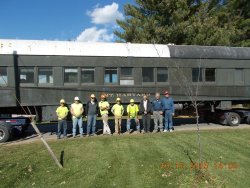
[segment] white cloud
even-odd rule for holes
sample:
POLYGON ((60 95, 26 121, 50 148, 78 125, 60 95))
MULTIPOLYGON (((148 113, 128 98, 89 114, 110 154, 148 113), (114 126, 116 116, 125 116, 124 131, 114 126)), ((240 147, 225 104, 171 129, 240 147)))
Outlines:
POLYGON ((118 4, 113 2, 111 5, 107 5, 103 7, 96 6, 93 11, 87 11, 87 13, 91 18, 91 22, 95 24, 115 24, 116 19, 124 19, 124 17, 122 13, 117 9, 119 9, 119 5, 118 4))
POLYGON ((109 42, 113 40, 114 39, 114 35, 113 33, 109 34, 107 29, 97 29, 97 27, 92 27, 84 30, 76 39, 76 41, 87 42, 109 42))
POLYGON ((87 11, 87 15, 90 16, 92 24, 95 25, 103 25, 101 26, 105 28, 97 28, 97 26, 90 27, 83 30, 76 39, 76 41, 89 42, 110 42, 114 41, 114 35, 111 31, 120 27, 116 24, 116 19, 124 19, 124 18, 123 14, 119 11, 119 6, 118 4, 113 2, 112 4, 101 7, 98 4, 94 7, 92 11, 87 11))

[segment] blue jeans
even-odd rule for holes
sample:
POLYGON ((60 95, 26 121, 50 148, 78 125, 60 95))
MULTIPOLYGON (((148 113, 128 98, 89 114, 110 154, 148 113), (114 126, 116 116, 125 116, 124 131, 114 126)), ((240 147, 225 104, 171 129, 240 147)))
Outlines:
POLYGON ((164 127, 165 125, 165 130, 168 130, 173 129, 172 112, 173 113, 171 110, 166 110, 165 113, 165 123, 164 127))
POLYGON ((131 118, 127 120, 127 131, 130 131, 131 123, 132 120, 134 120, 136 124, 136 127, 137 131, 140 131, 140 124, 139 119, 135 118, 131 118))
POLYGON ((78 123, 80 135, 83 135, 82 121, 82 117, 78 118, 72 118, 73 122, 73 127, 72 132, 74 137, 76 134, 76 127, 78 123))
POLYGON ((57 137, 60 138, 61 134, 61 130, 63 127, 63 134, 65 138, 67 135, 67 121, 65 120, 58 120, 58 124, 57 137))
POLYGON ((95 132, 96 126, 96 121, 97 115, 88 115, 87 118, 87 134, 90 134, 91 124, 92 126, 92 134, 96 133, 95 132))

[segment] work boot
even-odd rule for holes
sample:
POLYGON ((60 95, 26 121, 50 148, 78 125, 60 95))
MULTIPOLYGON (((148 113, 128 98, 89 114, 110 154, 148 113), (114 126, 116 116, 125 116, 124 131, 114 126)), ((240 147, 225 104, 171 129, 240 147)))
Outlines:
POLYGON ((152 134, 153 133, 157 133, 158 131, 157 130, 153 130, 152 134))

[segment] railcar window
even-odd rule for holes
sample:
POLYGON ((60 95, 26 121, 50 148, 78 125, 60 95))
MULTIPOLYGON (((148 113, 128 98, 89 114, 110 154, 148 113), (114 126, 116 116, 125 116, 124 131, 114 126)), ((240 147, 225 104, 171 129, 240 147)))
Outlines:
POLYGON ((121 77, 133 77, 133 68, 127 67, 125 68, 121 68, 121 77))
POLYGON ((235 77, 234 75, 235 79, 235 83, 237 84, 241 84, 244 83, 244 70, 242 69, 235 69, 235 77))
POLYGON ((34 83, 34 68, 32 67, 20 67, 19 69, 20 83, 34 83))
POLYGON ((208 82, 215 82, 215 69, 213 68, 206 68, 205 71, 205 81, 208 82))
POLYGON ((38 71, 38 83, 41 84, 53 84, 53 72, 52 68, 39 68, 38 71))
POLYGON ((67 83, 77 83, 78 81, 78 69, 76 68, 65 68, 64 71, 64 82, 67 83))
POLYGON ((157 82, 168 82, 168 68, 157 68, 157 82))
POLYGON ((95 81, 94 77, 95 69, 93 68, 82 68, 81 73, 81 82, 84 83, 94 83, 95 81))
POLYGON ((104 79, 105 83, 114 84, 116 84, 118 81, 118 73, 117 68, 106 68, 105 71, 104 79))
POLYGON ((192 81, 195 82, 201 82, 203 80, 202 77, 202 69, 200 68, 192 68, 192 81))
POLYGON ((134 85, 133 69, 134 68, 128 67, 124 68, 121 68, 120 84, 121 85, 134 85))
POLYGON ((142 78, 143 82, 154 82, 154 68, 148 67, 144 68, 142 68, 142 74, 143 80, 142 78))
POLYGON ((7 67, 0 67, 0 84, 1 86, 5 86, 8 85, 7 71, 7 67))

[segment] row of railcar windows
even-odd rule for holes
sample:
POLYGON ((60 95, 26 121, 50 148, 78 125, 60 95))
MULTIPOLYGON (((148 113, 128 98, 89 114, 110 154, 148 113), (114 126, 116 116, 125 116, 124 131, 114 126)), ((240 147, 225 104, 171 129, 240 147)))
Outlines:
MULTIPOLYGON (((104 83, 107 84, 134 85, 134 68, 130 67, 124 68, 105 68, 104 73, 104 83)), ((95 67, 89 68, 65 67, 64 72, 63 79, 64 77, 64 83, 67 84, 78 83, 79 75, 80 74, 81 83, 86 83, 88 84, 95 83, 95 67)), ((164 67, 153 68, 151 67, 143 67, 142 70, 142 83, 167 83, 169 78, 168 77, 168 68, 164 67)), ((216 78, 216 72, 215 68, 192 68, 192 82, 215 82, 216 78)), ((38 84, 43 85, 41 84, 53 85, 54 81, 53 68, 43 68, 39 67, 37 70, 38 80, 38 84)), ((34 84, 35 76, 34 67, 19 67, 19 73, 20 83, 29 84, 34 84)), ((8 84, 7 67, 0 67, 0 85, 4 86, 8 84)), ((241 75, 240 74, 235 75, 241 75)))

